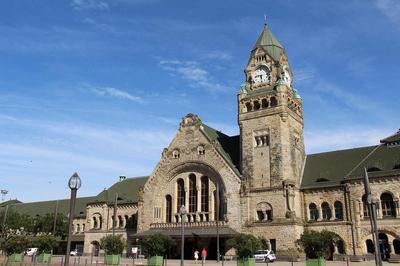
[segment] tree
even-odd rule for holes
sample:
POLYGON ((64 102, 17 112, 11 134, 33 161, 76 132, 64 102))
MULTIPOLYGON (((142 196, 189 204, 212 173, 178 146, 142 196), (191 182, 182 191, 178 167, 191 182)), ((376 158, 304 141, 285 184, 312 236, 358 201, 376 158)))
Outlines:
MULTIPOLYGON (((52 234, 54 229, 54 213, 49 213, 43 216, 38 216, 35 220, 34 228, 33 229, 33 233, 37 234, 39 233, 52 234)), ((68 232, 68 225, 67 218, 62 214, 57 214, 56 219, 56 225, 55 236, 60 236, 61 238, 65 238, 68 232)))
POLYGON ((53 250, 56 246, 57 248, 58 243, 57 239, 53 236, 50 236, 44 235, 42 236, 37 236, 33 238, 32 243, 33 246, 38 248, 38 252, 39 254, 44 253, 52 253, 53 250))
POLYGON ((27 249, 31 242, 27 237, 19 235, 14 235, 16 236, 9 236, 2 244, 1 249, 8 255, 12 254, 13 253, 21 253, 27 249))
POLYGON ((151 257, 152 256, 163 256, 169 247, 174 245, 175 241, 169 236, 158 233, 153 235, 147 236, 143 239, 142 243, 145 248, 151 257))
POLYGON ((108 235, 106 236, 101 238, 100 241, 100 247, 106 251, 104 252, 108 255, 118 255, 122 253, 125 246, 126 246, 126 242, 122 237, 122 235, 108 235))
POLYGON ((240 258, 248 258, 252 257, 255 251, 261 248, 261 243, 260 239, 255 237, 255 236, 248 234, 240 234, 233 237, 235 238, 230 239, 227 241, 227 245, 231 248, 235 248, 238 256, 240 258))
POLYGON ((11 235, 17 231, 22 231, 30 233, 32 233, 34 224, 34 219, 25 214, 21 214, 11 209, 9 209, 6 215, 5 211, 0 212, 0 221, 2 224, 4 220, 5 221, 4 228, 1 225, 1 232, 3 236, 11 235))
POLYGON ((300 239, 296 240, 296 244, 303 249, 306 254, 307 258, 312 259, 323 258, 325 254, 328 250, 337 240, 337 236, 335 233, 325 230, 320 232, 308 230, 301 235, 300 239))

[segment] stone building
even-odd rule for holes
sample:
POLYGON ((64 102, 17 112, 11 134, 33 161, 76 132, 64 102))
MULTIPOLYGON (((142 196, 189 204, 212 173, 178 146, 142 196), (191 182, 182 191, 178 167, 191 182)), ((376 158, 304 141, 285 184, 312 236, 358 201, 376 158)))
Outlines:
MULTIPOLYGON (((269 245, 282 259, 299 255, 294 242, 306 230, 329 230, 336 233, 340 239, 331 249, 332 257, 337 260, 347 255, 357 258, 372 258, 373 248, 369 219, 363 185, 364 167, 368 171, 372 191, 378 198, 378 224, 380 248, 384 258, 393 257, 400 253, 400 131, 373 146, 306 155, 304 146, 302 100, 292 83, 293 77, 286 51, 266 25, 250 53, 249 60, 244 68, 245 82, 240 88, 237 96, 239 136, 228 136, 204 124, 198 116, 190 113, 184 117, 175 136, 167 148, 163 150, 160 160, 149 177, 123 179, 93 198, 84 198, 84 205, 74 223, 75 234, 81 234, 85 253, 99 254, 98 242, 101 237, 115 231, 128 239, 129 247, 146 235, 157 233, 167 234, 177 239, 179 245, 181 220, 180 209, 185 205, 185 256, 191 259, 194 248, 208 248, 210 258, 216 258, 218 234, 221 254, 226 252, 225 240, 239 233, 247 233, 266 238, 269 245), (118 198, 116 214, 114 219, 114 200, 118 198)), ((180 257, 180 249, 170 250, 171 255, 180 257)), ((17 202, 15 208, 25 205, 17 202)))

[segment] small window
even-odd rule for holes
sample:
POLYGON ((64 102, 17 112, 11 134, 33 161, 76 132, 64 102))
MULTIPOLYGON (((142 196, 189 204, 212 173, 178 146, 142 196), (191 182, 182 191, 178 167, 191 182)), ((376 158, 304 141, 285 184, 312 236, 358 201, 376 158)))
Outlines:
POLYGON ((200 147, 199 145, 197 149, 198 155, 204 155, 205 154, 205 150, 204 146, 200 145, 200 147))
POLYGON ((330 219, 332 215, 331 214, 331 209, 328 203, 327 202, 323 202, 321 206, 322 210, 322 220, 326 221, 330 219))
POLYGON ((341 202, 340 201, 336 201, 334 204, 335 214, 335 219, 338 220, 343 220, 343 206, 341 202))
POLYGON ((269 136, 267 135, 262 135, 260 136, 255 136, 255 146, 258 147, 269 146, 269 136))
POLYGON ((154 207, 154 218, 160 218, 161 216, 161 208, 159 207, 154 207))
POLYGON ((309 205, 309 209, 310 221, 317 221, 319 217, 318 209, 317 208, 316 204, 312 203, 309 205))
POLYGON ((172 156, 175 160, 176 159, 180 158, 180 154, 179 150, 175 150, 172 152, 172 156))
POLYGON ((371 239, 367 239, 366 242, 367 253, 373 254, 374 252, 374 245, 372 240, 371 239))

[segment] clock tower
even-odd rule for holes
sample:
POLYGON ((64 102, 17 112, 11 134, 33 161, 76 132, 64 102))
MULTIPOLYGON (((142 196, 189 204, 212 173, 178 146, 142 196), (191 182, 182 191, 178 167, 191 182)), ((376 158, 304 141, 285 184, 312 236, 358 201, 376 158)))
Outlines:
MULTIPOLYGON (((299 189, 301 173, 305 157, 303 135, 303 123, 302 100, 293 86, 292 80, 293 76, 284 47, 278 41, 267 26, 265 25, 251 52, 245 71, 245 83, 241 86, 238 96, 238 121, 240 129, 241 143, 241 166, 246 192, 260 192, 286 188, 299 189)), ((286 211, 292 211, 293 204, 288 204, 286 211)))

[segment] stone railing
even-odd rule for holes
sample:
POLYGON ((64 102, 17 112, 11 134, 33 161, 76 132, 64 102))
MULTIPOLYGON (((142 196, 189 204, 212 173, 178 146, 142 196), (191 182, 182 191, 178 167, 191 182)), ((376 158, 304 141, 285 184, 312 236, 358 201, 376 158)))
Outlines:
MULTIPOLYGON (((186 227, 216 227, 217 223, 217 221, 198 221, 196 222, 185 222, 184 225, 186 227)), ((179 223, 154 223, 150 224, 150 228, 154 229, 157 228, 163 229, 166 228, 180 228, 181 226, 181 222, 177 222, 179 223)), ((219 221, 218 224, 220 226, 226 226, 227 224, 227 222, 223 221, 219 221)))

